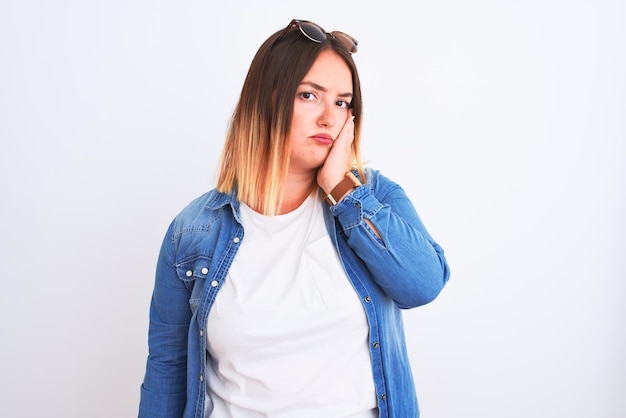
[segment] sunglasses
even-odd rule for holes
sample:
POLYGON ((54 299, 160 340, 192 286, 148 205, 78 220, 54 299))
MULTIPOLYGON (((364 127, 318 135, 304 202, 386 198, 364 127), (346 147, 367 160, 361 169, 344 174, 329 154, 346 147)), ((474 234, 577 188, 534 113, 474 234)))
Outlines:
POLYGON ((351 54, 356 53, 358 44, 357 40, 350 36, 340 31, 334 31, 329 33, 315 23, 303 20, 293 19, 280 35, 277 39, 277 41, 281 39, 290 31, 295 28, 298 28, 302 34, 312 41, 319 43, 327 39, 329 36, 341 42, 351 54))

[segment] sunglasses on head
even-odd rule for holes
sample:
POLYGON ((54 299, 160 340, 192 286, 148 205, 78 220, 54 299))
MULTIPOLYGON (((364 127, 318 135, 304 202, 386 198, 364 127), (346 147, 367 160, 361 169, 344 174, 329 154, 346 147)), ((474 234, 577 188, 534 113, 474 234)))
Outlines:
POLYGON ((277 39, 277 41, 281 39, 294 28, 298 28, 302 34, 312 41, 318 43, 322 42, 329 37, 331 37, 341 42, 351 54, 356 53, 358 44, 357 40, 352 37, 351 36, 339 31, 327 32, 321 27, 315 23, 303 20, 293 19, 292 20, 287 27, 286 27, 277 39))

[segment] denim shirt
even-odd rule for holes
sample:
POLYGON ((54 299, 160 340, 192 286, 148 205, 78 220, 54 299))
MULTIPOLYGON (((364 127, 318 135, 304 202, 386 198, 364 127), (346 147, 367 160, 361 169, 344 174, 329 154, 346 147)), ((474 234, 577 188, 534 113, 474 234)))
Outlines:
MULTIPOLYGON (((369 342, 372 370, 380 417, 393 418, 420 417, 405 341, 401 310, 426 304, 437 296, 449 278, 449 269, 442 249, 429 235, 402 188, 373 169, 366 172, 367 183, 356 188, 335 206, 323 205, 326 226, 348 276, 362 303, 369 325, 369 342), (369 220, 381 237, 374 232, 365 220, 369 220)), ((145 376, 141 389, 139 416, 147 418, 166 417, 204 418, 206 389, 205 376, 208 358, 206 332, 209 313, 245 234, 240 218, 239 203, 235 194, 224 194, 213 190, 191 202, 172 222, 165 236, 158 259, 155 284, 150 307, 149 352, 145 376)))

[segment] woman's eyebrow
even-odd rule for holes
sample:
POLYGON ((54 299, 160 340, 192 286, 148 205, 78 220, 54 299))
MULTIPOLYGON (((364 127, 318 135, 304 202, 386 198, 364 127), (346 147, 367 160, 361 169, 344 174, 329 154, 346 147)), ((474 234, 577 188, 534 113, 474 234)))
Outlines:
MULTIPOLYGON (((307 85, 312 87, 323 92, 327 92, 329 90, 328 89, 314 82, 308 81, 304 81, 299 85, 307 85)), ((338 95, 340 97, 348 98, 352 98, 353 94, 348 92, 347 93, 343 93, 338 95)))

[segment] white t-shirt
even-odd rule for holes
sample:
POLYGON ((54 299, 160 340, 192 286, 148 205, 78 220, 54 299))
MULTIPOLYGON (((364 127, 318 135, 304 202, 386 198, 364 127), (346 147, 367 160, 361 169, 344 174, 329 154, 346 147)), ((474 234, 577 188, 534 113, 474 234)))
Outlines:
POLYGON ((313 194, 296 210, 287 214, 271 217, 262 215, 241 204, 241 217, 245 232, 244 239, 209 315, 207 329, 207 346, 211 359, 207 366, 207 417, 218 418, 289 417, 370 418, 378 416, 368 341, 368 325, 363 307, 345 272, 325 227, 321 202, 313 194))

